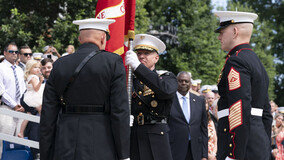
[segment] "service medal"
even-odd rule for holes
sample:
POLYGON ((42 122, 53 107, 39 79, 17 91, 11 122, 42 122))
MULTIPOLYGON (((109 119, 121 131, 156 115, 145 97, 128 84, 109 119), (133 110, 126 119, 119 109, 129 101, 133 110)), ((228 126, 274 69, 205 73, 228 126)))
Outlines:
POLYGON ((158 103, 156 100, 152 100, 154 101, 150 101, 152 102, 150 103, 152 107, 155 107, 153 108, 157 107, 158 103))

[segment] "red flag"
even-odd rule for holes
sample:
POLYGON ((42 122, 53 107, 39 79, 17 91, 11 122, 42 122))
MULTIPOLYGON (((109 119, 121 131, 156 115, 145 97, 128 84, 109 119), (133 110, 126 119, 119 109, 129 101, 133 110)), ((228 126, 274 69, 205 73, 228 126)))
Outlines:
POLYGON ((124 50, 124 39, 128 34, 128 30, 130 30, 134 31, 135 11, 135 0, 98 0, 95 17, 98 18, 103 19, 105 18, 110 19, 114 19, 117 21, 109 26, 110 34, 111 38, 110 39, 107 43, 106 48, 107 51, 116 53, 122 56, 123 60, 124 58, 124 53, 128 50, 124 50))

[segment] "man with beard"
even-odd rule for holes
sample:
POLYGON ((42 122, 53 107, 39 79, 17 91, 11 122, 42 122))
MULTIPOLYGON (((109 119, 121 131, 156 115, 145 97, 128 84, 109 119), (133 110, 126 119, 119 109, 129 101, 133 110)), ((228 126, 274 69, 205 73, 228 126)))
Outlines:
POLYGON ((53 60, 49 58, 44 58, 46 59, 41 60, 41 66, 42 64, 41 68, 41 71, 45 79, 44 80, 45 83, 46 81, 49 77, 51 71, 53 67, 52 64, 53 64, 53 60))

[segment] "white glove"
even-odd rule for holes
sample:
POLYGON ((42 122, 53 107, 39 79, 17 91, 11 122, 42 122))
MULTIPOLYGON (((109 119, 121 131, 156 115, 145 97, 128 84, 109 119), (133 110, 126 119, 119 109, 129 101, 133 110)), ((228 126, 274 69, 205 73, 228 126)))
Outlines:
POLYGON ((225 160, 236 160, 234 159, 228 157, 227 156, 225 160))
POLYGON ((130 115, 130 127, 134 126, 133 125, 134 120, 134 116, 132 115, 130 115))
POLYGON ((126 65, 130 65, 130 67, 132 67, 135 72, 136 69, 141 63, 138 58, 136 53, 134 51, 130 50, 126 52, 125 63, 126 65))
POLYGON ((123 160, 130 160, 130 158, 125 158, 127 159, 120 159, 123 160))

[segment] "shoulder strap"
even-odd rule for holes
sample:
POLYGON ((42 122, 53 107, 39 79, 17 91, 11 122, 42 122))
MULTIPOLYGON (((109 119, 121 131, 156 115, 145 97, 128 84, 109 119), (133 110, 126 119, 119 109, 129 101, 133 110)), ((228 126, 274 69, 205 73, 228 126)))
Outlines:
POLYGON ((90 59, 102 51, 98 51, 94 50, 96 51, 91 52, 88 56, 84 58, 80 64, 79 64, 75 70, 75 71, 72 76, 69 80, 67 84, 60 97, 61 103, 64 105, 66 105, 66 103, 64 99, 64 96, 66 92, 67 92, 69 88, 77 78, 79 74, 83 67, 87 64, 90 59))

